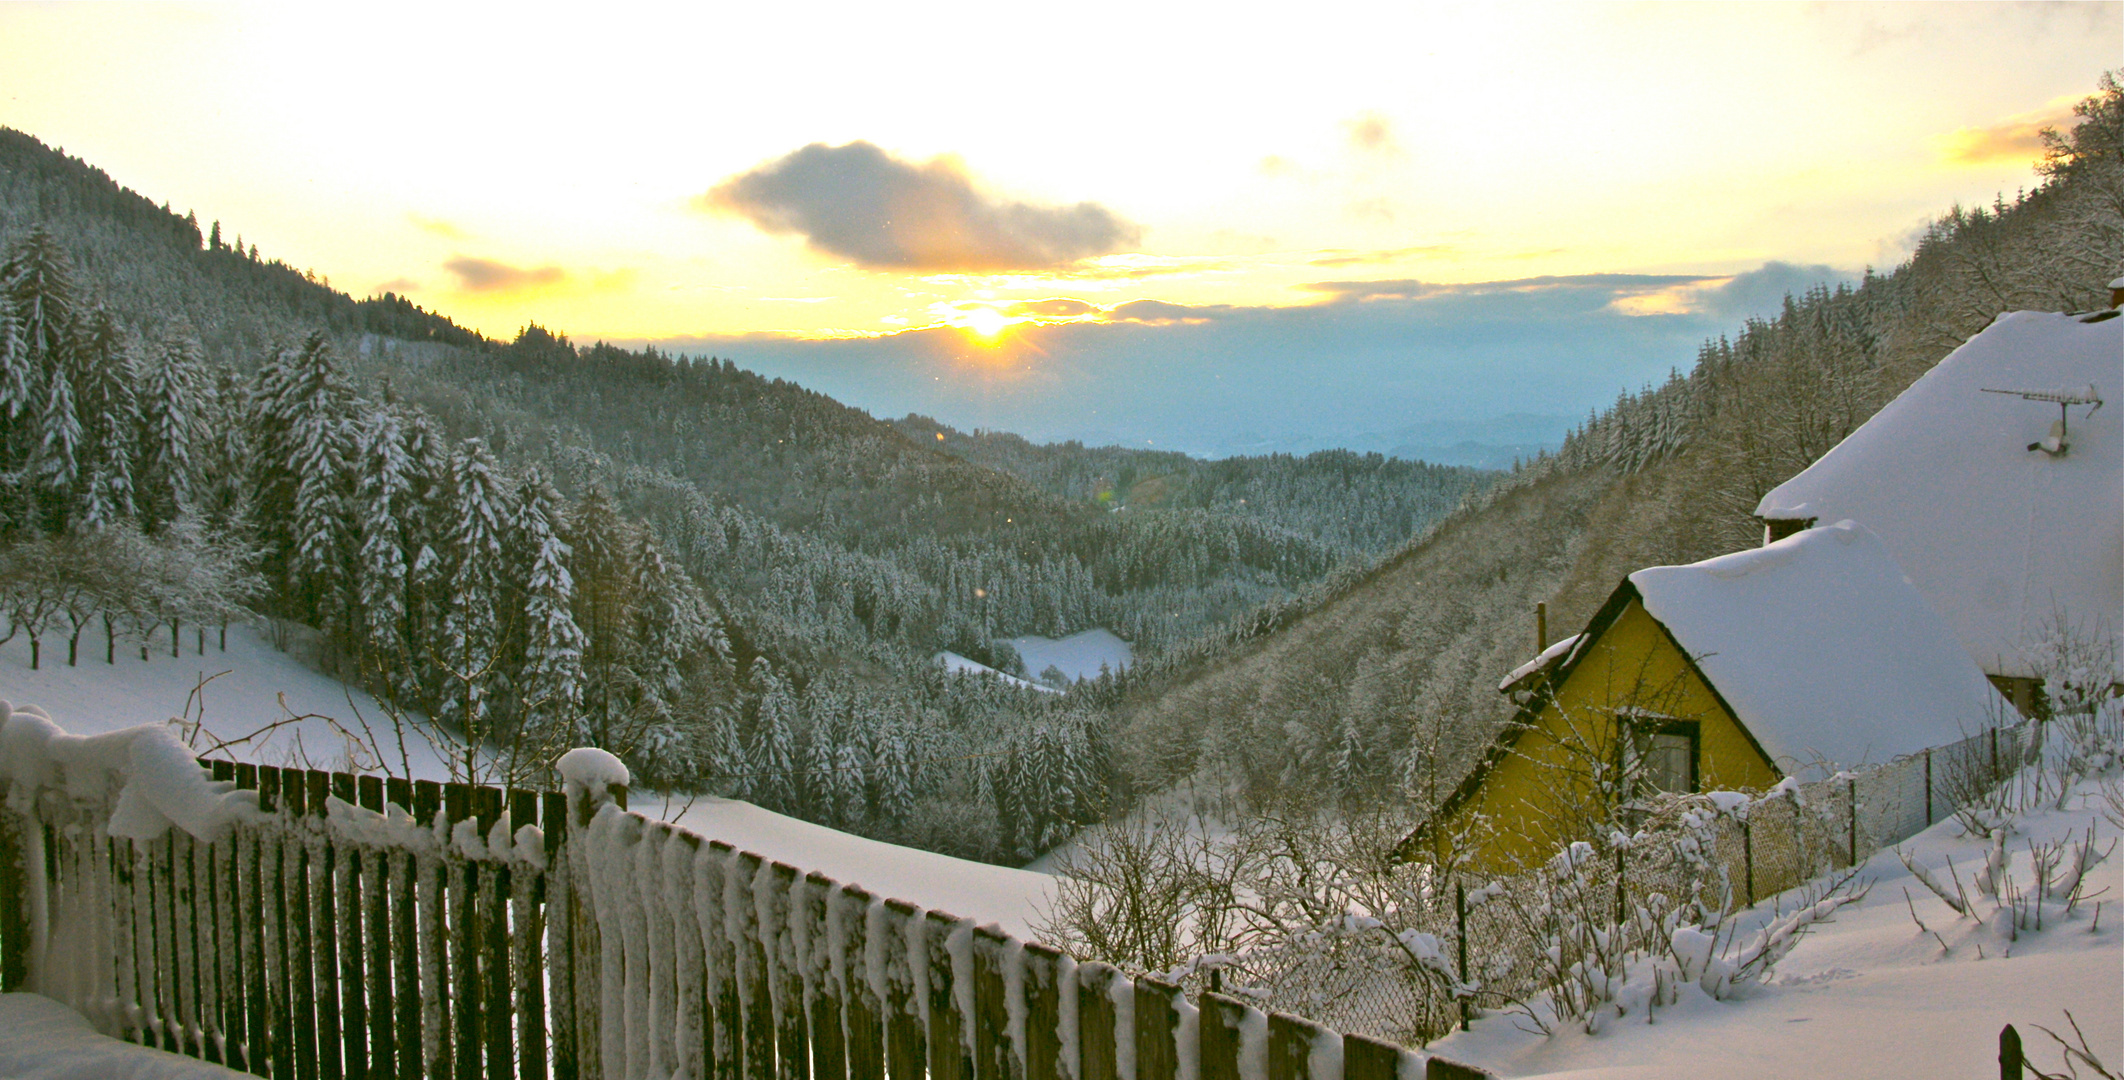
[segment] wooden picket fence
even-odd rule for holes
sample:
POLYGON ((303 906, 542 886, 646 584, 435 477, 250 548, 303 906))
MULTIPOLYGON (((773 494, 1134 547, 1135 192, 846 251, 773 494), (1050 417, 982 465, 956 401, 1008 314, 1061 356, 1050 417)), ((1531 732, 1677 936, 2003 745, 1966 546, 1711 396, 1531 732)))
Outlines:
POLYGON ((208 844, 175 830, 148 844, 108 836, 109 808, 46 790, 0 808, 0 989, 33 989, 71 1004, 105 1033, 275 1078, 836 1080, 1401 1080, 1421 1074, 1420 1059, 1403 1048, 1206 992, 1191 1000, 1175 986, 1069 957, 942 912, 924 910, 625 811, 625 792, 560 794, 210 762, 212 777, 258 793, 263 816, 208 844))

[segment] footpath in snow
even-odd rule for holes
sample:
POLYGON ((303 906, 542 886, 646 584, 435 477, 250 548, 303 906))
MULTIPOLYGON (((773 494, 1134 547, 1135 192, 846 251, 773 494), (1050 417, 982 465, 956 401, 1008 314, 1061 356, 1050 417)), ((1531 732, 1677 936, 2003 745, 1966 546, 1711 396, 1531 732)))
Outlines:
MULTIPOLYGON (((1957 915, 1906 868, 1893 848, 1878 852, 1863 867, 1871 893, 1814 928, 1765 982, 1736 1000, 1716 1001, 1688 985, 1676 1006, 1612 1017, 1598 1036, 1568 1024, 1544 1038, 1524 1018, 1494 1012, 1426 1050, 1494 1070, 1501 1076, 1615 1080, 1623 1078, 1997 1076, 1998 1032, 2009 1022, 2021 1033, 2028 1057, 2045 1071, 2067 1075, 2060 1049, 2037 1025, 2074 1037, 2065 1013, 2077 1020, 2095 1054, 2114 1072, 2124 1060, 2124 849, 2092 869, 2076 911, 2037 930, 2008 931, 1990 901, 1977 899, 1974 877, 1992 848, 1949 818, 1899 846, 1919 866, 1951 889, 1958 873, 1983 920, 1957 915)), ((2094 829, 2098 850, 2109 850, 2120 834, 2096 783, 2083 781, 2061 809, 2018 818, 2007 849, 2007 874, 2031 890, 2030 847, 2094 829)), ((1766 900, 1742 917, 1743 935, 1794 905, 1796 893, 1766 900)))

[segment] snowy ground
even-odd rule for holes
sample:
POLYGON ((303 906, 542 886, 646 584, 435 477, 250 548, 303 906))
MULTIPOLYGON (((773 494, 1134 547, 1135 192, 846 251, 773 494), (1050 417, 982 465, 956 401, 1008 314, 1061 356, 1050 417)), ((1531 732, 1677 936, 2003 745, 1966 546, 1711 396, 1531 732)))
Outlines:
POLYGON ((933 659, 943 665, 947 671, 962 674, 986 674, 1015 686, 1051 693, 1060 693, 1057 689, 1022 679, 956 653, 942 650, 933 659))
POLYGON ((82 1016, 66 1006, 34 993, 0 994, 0 1076, 14 1080, 231 1080, 248 1075, 182 1056, 146 1048, 96 1033, 82 1016))
POLYGON ((1037 677, 1053 665, 1071 680, 1097 678, 1103 666, 1117 673, 1129 666, 1133 657, 1131 644, 1106 629, 1096 628, 1058 639, 1051 639, 1035 635, 1006 639, 1020 655, 1027 671, 1037 677))
MULTIPOLYGON (((203 720, 206 733, 195 745, 203 751, 219 739, 235 739, 283 718, 313 714, 353 726, 358 716, 382 725, 384 711, 369 695, 309 668, 291 653, 278 651, 260 631, 248 626, 230 626, 227 652, 220 651, 210 630, 204 656, 195 652, 196 640, 188 630, 181 658, 171 658, 166 637, 142 662, 138 645, 120 642, 115 665, 105 665, 102 637, 84 635, 79 666, 67 667, 64 637, 46 635, 40 669, 31 671, 29 642, 20 635, 0 648, 0 699, 43 707, 67 732, 91 734, 175 718, 203 720), (196 700, 190 695, 207 679, 196 700)), ((347 742, 322 718, 291 723, 229 751, 237 759, 275 766, 308 763, 308 767, 343 770, 349 765, 347 742)), ((444 780, 449 776, 425 739, 413 738, 406 749, 414 778, 444 780)))
MULTIPOLYGON (((1495 1014, 1426 1049, 1514 1077, 1568 1077, 1578 1080, 1674 1077, 1995 1076, 1998 1033, 2009 1022, 2021 1032, 2030 1058, 2046 1071, 2063 1072, 2059 1050, 2035 1025, 2071 1036, 2065 1012, 2077 1019, 2096 1054, 2114 1071, 2124 1053, 2124 849, 2094 870, 2087 890, 2102 905, 2097 932, 2095 901, 2058 925, 2008 941, 1994 928, 1957 915, 1915 879, 1891 850, 1878 853, 1866 866, 1873 891, 1801 942, 1768 982, 1737 1001, 1717 1002, 1689 987, 1676 1007, 1619 1018, 1598 1036, 1567 1026, 1549 1038, 1520 1029, 1526 1021, 1495 1014), (1914 915, 1940 937, 1919 930, 1914 915)), ((2011 843, 2020 849, 2012 873, 2026 882, 2029 839, 2038 843, 2093 826, 2105 848, 2119 833, 2099 812, 2099 796, 2085 785, 2067 810, 2023 818, 2011 843)), ((1945 879, 1950 856, 1966 883, 1986 851, 1949 820, 1904 843, 1919 864, 1945 879)), ((1758 924, 1773 912, 1775 901, 1766 901, 1752 917, 1758 924)))
MULTIPOLYGON (((1004 932, 1028 940, 1050 901, 1055 879, 1044 873, 985 864, 866 839, 768 811, 743 801, 704 797, 688 805, 674 799, 663 816, 702 836, 722 840, 738 848, 862 887, 881 897, 903 899, 922 907, 999 925, 1004 932)), ((640 801, 632 805, 648 814, 659 815, 659 805, 640 801)))

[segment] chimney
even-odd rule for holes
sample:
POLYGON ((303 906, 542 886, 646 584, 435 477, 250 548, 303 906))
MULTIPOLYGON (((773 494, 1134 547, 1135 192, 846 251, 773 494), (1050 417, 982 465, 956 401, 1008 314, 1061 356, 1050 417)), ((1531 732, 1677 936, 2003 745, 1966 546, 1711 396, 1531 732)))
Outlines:
POLYGON ((1546 602, 1538 602, 1536 608, 1537 636, 1537 653, 1545 651, 1548 647, 1548 636, 1546 622, 1546 602))
POLYGON ((2109 283, 2110 295, 2110 301, 2112 308, 2124 307, 2124 276, 2120 276, 2109 283))

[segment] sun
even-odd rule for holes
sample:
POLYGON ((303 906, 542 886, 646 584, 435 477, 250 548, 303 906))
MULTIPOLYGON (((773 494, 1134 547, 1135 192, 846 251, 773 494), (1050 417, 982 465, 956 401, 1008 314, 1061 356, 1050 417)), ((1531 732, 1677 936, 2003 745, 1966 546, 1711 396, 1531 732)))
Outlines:
POLYGON ((972 308, 964 315, 964 325, 978 337, 994 340, 1012 321, 1000 311, 994 308, 982 306, 972 308))

